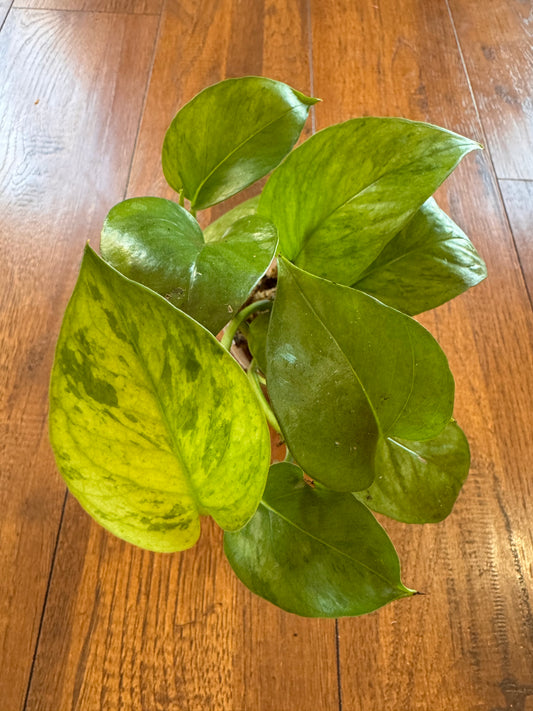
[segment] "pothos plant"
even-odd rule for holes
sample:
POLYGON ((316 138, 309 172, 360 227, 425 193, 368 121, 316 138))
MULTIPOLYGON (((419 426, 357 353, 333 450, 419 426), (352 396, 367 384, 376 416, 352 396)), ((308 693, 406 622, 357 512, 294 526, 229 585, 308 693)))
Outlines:
POLYGON ((431 196, 464 156, 480 145, 440 127, 398 118, 356 118, 320 131, 292 150, 315 101, 280 82, 258 77, 225 80, 204 90, 178 112, 165 137, 162 156, 164 176, 179 197, 176 202, 156 197, 130 198, 113 207, 104 222, 99 257, 88 245, 58 340, 50 392, 50 432, 57 465, 73 494, 96 521, 124 540, 155 552, 181 551, 194 545, 200 534, 200 517, 211 516, 224 531, 224 553, 244 585, 284 609, 301 615, 331 617, 362 614, 415 592, 401 584, 398 554, 372 511, 409 523, 438 522, 449 514, 469 469, 469 448, 464 434, 453 419, 454 382, 443 350, 412 316, 446 302, 486 277, 485 265, 462 230, 437 205, 431 196), (225 200, 271 172, 260 196, 235 207, 202 231, 195 213, 225 200), (269 422, 287 445, 287 460, 270 466, 269 422), (245 372, 229 352, 237 331, 251 354, 245 372), (262 292, 258 284, 275 259, 277 286, 262 292))

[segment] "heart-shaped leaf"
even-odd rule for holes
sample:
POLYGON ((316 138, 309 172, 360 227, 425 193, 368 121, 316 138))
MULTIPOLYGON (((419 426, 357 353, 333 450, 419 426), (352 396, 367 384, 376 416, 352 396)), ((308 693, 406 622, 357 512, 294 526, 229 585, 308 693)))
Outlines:
POLYGON ((205 228, 204 233, 204 238, 205 242, 215 242, 222 238, 226 231, 236 222, 241 218, 256 214, 260 196, 258 195, 241 203, 224 214, 205 228))
POLYGON ((262 194, 258 213, 272 220, 278 228, 281 253, 302 268, 312 273, 351 286, 449 174, 464 155, 480 146, 476 142, 432 125, 394 118, 363 118, 353 120, 320 131, 296 149, 269 179, 262 194))
POLYGON ((376 477, 369 490, 357 492, 355 496, 373 510, 405 523, 427 523, 441 521, 449 515, 468 473, 470 462, 468 442, 463 432, 455 422, 451 422, 436 438, 419 442, 383 437, 377 448, 375 463, 376 477))
POLYGON ((224 535, 224 549, 232 568, 240 579, 250 590, 289 612, 312 617, 334 617, 365 614, 393 600, 411 595, 415 592, 401 584, 398 557, 388 536, 369 511, 351 495, 311 488, 303 482, 301 468, 282 462, 271 467, 263 499, 254 517, 241 531, 224 535))
POLYGON ((381 253, 353 286, 406 313, 413 315, 437 307, 482 281, 487 275, 485 264, 464 232, 439 207, 431 197, 419 210, 408 224, 388 243, 381 253))
POLYGON ((87 247, 77 285, 67 308, 57 346, 50 391, 50 433, 57 464, 72 493, 98 522, 128 542, 156 551, 177 551, 193 546, 200 533, 199 515, 211 515, 223 529, 236 530, 245 524, 257 508, 265 483, 270 457, 269 435, 266 421, 245 376, 236 363, 209 332, 152 291, 123 277, 87 247))
POLYGON ((298 462, 310 476, 334 490, 351 491, 367 488, 374 478, 373 460, 379 436, 393 436, 408 439, 426 439, 438 435, 449 421, 453 410, 454 384, 445 355, 431 335, 416 321, 361 292, 315 277, 279 257, 278 261, 279 281, 267 339, 267 363, 268 391, 277 417, 289 447, 298 462))
POLYGON ((305 96, 283 83, 260 77, 244 77, 225 80, 205 89, 182 108, 174 118, 165 136, 162 158, 164 175, 170 186, 190 200, 193 208, 202 209, 226 199, 240 191, 271 171, 293 147, 301 132, 310 108, 318 100, 305 96))
POLYGON ((146 197, 126 200, 113 207, 105 220, 101 240, 101 254, 109 263, 126 276, 147 286, 165 296, 176 306, 190 315, 215 334, 231 319, 231 315, 239 309, 274 257, 277 243, 276 230, 270 222, 263 218, 251 215, 234 222, 216 241, 204 242, 201 229, 196 221, 186 210, 175 203, 161 198, 146 197))

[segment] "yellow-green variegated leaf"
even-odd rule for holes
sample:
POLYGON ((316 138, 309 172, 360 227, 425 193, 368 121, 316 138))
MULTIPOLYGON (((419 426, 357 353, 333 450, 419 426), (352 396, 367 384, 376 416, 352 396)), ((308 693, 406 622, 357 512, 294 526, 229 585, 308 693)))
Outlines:
POLYGON ((485 264, 466 235, 453 220, 440 209, 434 199, 430 198, 422 206, 411 220, 386 246, 376 259, 359 278, 353 287, 372 295, 388 305, 412 315, 437 307, 482 281, 487 275, 485 264))
POLYGON ((190 200, 193 208, 203 209, 229 198, 267 174, 289 153, 300 134, 311 107, 318 100, 306 96, 283 83, 262 77, 249 76, 227 79, 206 88, 179 110, 166 133, 162 153, 162 164, 165 177, 170 186, 190 200))
POLYGON ((263 191, 257 213, 269 219, 277 226, 281 254, 306 271, 345 285, 353 285, 391 240, 406 224, 467 153, 479 148, 479 144, 444 129, 428 124, 396 118, 364 117, 329 127, 317 133, 292 152, 270 177, 263 191))
POLYGON ((72 493, 93 518, 117 536, 149 550, 168 552, 190 548, 200 535, 200 515, 211 515, 224 530, 238 530, 254 515, 264 488, 269 462, 269 437, 265 419, 242 370, 207 330, 152 291, 122 276, 87 247, 77 285, 67 308, 57 346, 50 391, 50 433, 57 464, 72 493))

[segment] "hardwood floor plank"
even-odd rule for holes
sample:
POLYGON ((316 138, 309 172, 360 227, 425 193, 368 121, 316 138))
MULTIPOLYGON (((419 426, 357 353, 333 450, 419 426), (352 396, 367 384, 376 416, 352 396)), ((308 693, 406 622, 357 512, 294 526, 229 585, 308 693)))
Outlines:
MULTIPOLYGON (((500 711, 527 703, 533 689, 531 654, 533 647, 533 620, 530 601, 532 533, 530 507, 532 488, 529 465, 532 460, 533 331, 531 309, 488 154, 469 156, 439 192, 439 202, 469 234, 488 263, 489 279, 474 290, 422 318, 446 351, 456 380, 456 416, 469 437, 472 451, 472 472, 452 515, 445 523, 416 527, 383 520, 400 553, 405 582, 426 594, 390 606, 363 619, 339 621, 343 711, 500 711)), ((482 135, 444 2, 408 0, 370 0, 356 4, 327 0, 312 3, 315 92, 325 101, 317 109, 317 128, 358 115, 396 115, 430 121, 477 139, 482 135)))
POLYGON ((23 7, 29 9, 38 9, 93 12, 124 13, 141 14, 159 14, 161 10, 163 0, 15 0, 15 7, 23 7))
POLYGON ((502 180, 499 183, 510 224, 518 250, 519 257, 530 295, 533 299, 533 181, 502 180))
POLYGON ((12 2, 12 0, 0 0, 0 28, 1 28, 7 16, 11 6, 12 2))
POLYGON ((498 178, 533 179, 533 99, 532 95, 533 77, 533 6, 530 0, 486 0, 480 12, 480 4, 472 0, 448 0, 462 51, 498 178))
POLYGON ((0 35, 0 84, 3 93, 0 108, 0 239, 2 251, 0 286, 0 458, 2 463, 0 478, 0 655, 0 706, 11 711, 22 708, 35 646, 64 497, 65 488, 56 471, 47 436, 47 390, 55 342, 66 301, 72 289, 85 240, 96 236, 111 200, 119 200, 124 192, 156 30, 156 19, 37 12, 13 9, 0 35))
MULTIPOLYGON (((294 711, 295 706, 311 711, 338 711, 334 621, 304 620, 282 612, 248 592, 236 578, 223 557, 221 531, 206 521, 200 543, 191 551, 170 556, 157 555, 128 546, 94 525, 73 500, 68 501, 27 711, 62 709, 85 711, 200 711, 294 711)), ((289 82, 302 91, 309 91, 307 3, 278 0, 244 3, 238 0, 168 2, 163 22, 128 192, 129 196, 147 194, 175 197, 165 186, 160 165, 160 151, 165 131, 177 109, 204 87, 229 75, 262 74, 289 82)))

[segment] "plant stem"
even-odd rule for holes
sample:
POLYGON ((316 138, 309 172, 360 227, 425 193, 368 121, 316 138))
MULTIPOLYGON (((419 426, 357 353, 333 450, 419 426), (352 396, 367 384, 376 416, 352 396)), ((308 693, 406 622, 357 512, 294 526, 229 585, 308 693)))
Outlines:
POLYGON ((242 321, 239 325, 239 331, 248 339, 250 328, 249 330, 249 325, 246 321, 242 321))
POLYGON ((183 207, 185 206, 185 200, 183 191, 182 190, 179 194, 179 204, 182 208, 183 207))
POLYGON ((190 211, 191 215, 196 218, 197 214, 197 210, 191 206, 190 211))
POLYGON ((270 309, 272 306, 272 301, 267 299, 254 302, 249 305, 237 313, 235 317, 229 323, 220 342, 228 350, 230 350, 233 339, 240 325, 253 313, 260 310, 270 309))
POLYGON ((256 364, 253 359, 246 374, 253 389, 262 408, 267 420, 271 426, 278 434, 282 434, 279 424, 264 394, 260 384, 256 370, 256 364))

